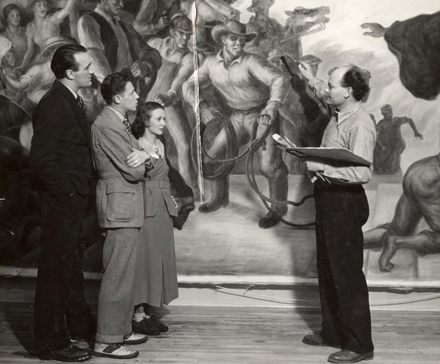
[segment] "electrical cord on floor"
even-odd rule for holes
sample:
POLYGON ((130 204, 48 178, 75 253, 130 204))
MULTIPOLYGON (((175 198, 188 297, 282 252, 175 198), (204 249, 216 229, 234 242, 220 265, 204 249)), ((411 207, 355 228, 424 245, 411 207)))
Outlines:
MULTIPOLYGON (((250 292, 250 289, 252 286, 247 287, 243 293, 238 293, 237 290, 227 288, 217 285, 215 291, 220 293, 237 296, 240 296, 252 299, 273 302, 279 303, 290 304, 294 302, 302 302, 317 305, 319 305, 319 301, 302 299, 274 297, 273 296, 257 294, 250 292)), ((433 294, 426 296, 422 297, 405 299, 399 300, 390 300, 384 301, 370 302, 370 306, 383 306, 404 304, 411 303, 422 302, 436 299, 440 298, 440 294, 433 294)))

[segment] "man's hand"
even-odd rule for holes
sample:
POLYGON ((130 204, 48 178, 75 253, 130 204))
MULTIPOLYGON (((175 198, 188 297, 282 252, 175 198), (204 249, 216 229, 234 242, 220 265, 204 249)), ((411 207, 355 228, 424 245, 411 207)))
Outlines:
POLYGON ((140 77, 144 78, 145 77, 149 77, 151 73, 151 66, 148 62, 144 61, 140 62, 141 61, 137 60, 129 67, 131 72, 134 77, 140 77))
POLYGON ((314 77, 312 70, 312 68, 310 64, 303 62, 298 62, 298 68, 302 75, 305 79, 309 80, 314 77))
POLYGON ((262 111, 264 112, 257 117, 257 122, 261 125, 265 125, 267 126, 272 125, 275 119, 276 115, 276 110, 274 109, 271 109, 262 111))
POLYGON ((156 25, 156 27, 155 25, 156 31, 160 31, 169 26, 170 24, 170 19, 168 15, 163 15, 159 20, 156 25))
POLYGON ((159 93, 154 96, 153 101, 158 103, 162 105, 163 107, 167 107, 171 105, 172 103, 171 97, 170 97, 166 94, 159 93))
POLYGON ((129 167, 136 168, 140 166, 146 162, 151 159, 150 155, 146 152, 142 150, 138 150, 133 148, 129 148, 133 151, 129 154, 126 159, 126 162, 129 167))
POLYGON ((207 102, 203 102, 199 104, 201 119, 201 121, 205 124, 207 124, 212 121, 217 122, 218 120, 216 116, 217 111, 218 112, 215 108, 208 106, 207 102))
POLYGON ((386 29, 381 25, 377 23, 364 23, 360 25, 362 29, 367 29, 371 30, 368 32, 364 32, 363 35, 368 36, 374 37, 375 38, 379 38, 384 36, 386 29))
POLYGON ((308 171, 311 172, 323 172, 324 170, 324 166, 326 166, 322 163, 311 160, 305 160, 304 162, 308 171))

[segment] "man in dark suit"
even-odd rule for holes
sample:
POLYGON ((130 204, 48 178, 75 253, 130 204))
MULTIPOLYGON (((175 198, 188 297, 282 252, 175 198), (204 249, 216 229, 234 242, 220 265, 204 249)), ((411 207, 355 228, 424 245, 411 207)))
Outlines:
POLYGON ((79 45, 64 45, 57 50, 52 59, 51 68, 57 79, 51 88, 38 104, 32 120, 34 131, 30 153, 30 164, 35 177, 43 183, 46 193, 44 210, 45 214, 44 233, 39 264, 35 303, 35 328, 37 348, 41 359, 53 359, 63 361, 82 361, 92 358, 89 349, 81 349, 72 345, 71 339, 84 339, 90 337, 94 330, 89 307, 85 301, 83 290, 82 258, 79 246, 82 222, 85 214, 90 192, 89 182, 92 171, 90 147, 90 126, 86 118, 83 101, 78 94, 79 89, 91 86, 90 59, 85 48, 79 45))

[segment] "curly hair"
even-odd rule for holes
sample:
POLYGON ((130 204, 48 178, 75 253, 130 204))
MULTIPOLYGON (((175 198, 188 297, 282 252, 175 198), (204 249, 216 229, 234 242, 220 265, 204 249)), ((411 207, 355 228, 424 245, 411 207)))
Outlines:
POLYGON ((153 110, 160 109, 164 110, 164 108, 161 104, 154 102, 146 102, 139 107, 137 111, 135 119, 131 126, 131 131, 133 135, 137 140, 144 135, 146 127, 150 126, 149 125, 149 121, 151 117, 153 110))
POLYGON ((22 9, 17 4, 11 3, 10 3, 3 8, 3 11, 2 11, 5 24, 7 23, 7 20, 9 15, 13 10, 17 10, 18 11, 21 18, 23 18, 22 9))
POLYGON ((105 77, 102 83, 101 88, 101 93, 104 100, 106 101, 107 105, 111 105, 113 102, 113 98, 117 95, 123 93, 126 87, 127 83, 129 83, 130 79, 128 75, 116 72, 105 77))
POLYGON ((369 79, 372 77, 369 71, 354 65, 350 65, 350 67, 343 77, 341 81, 341 86, 346 87, 351 87, 353 91, 352 96, 358 101, 363 100, 369 93, 370 89, 369 84, 369 79))

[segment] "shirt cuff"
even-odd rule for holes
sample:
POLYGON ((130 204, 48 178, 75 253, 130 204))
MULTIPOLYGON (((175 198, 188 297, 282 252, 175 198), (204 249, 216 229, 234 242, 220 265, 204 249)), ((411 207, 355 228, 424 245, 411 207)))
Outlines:
POLYGON ((282 103, 278 101, 269 101, 266 105, 266 106, 261 113, 262 114, 268 113, 270 111, 276 111, 281 107, 282 103))

